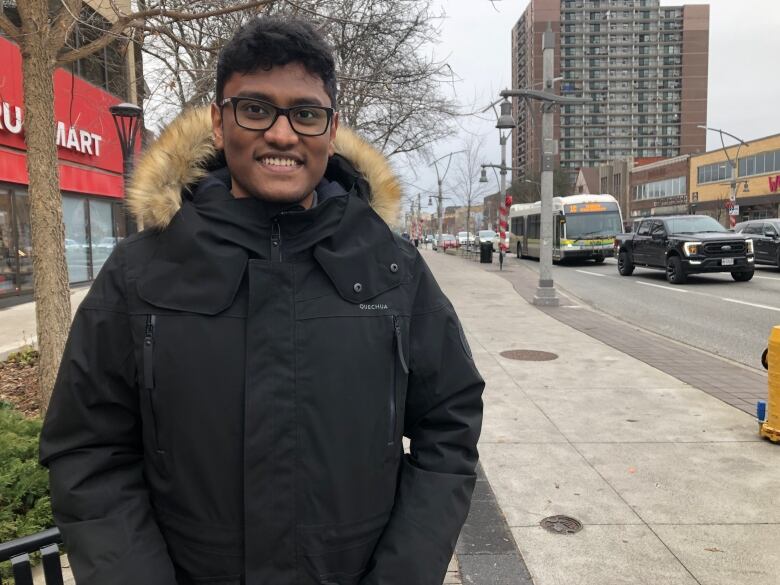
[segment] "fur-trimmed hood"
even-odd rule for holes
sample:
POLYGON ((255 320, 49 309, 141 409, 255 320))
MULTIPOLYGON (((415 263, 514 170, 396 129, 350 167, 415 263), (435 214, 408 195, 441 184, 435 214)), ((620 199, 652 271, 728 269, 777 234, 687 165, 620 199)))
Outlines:
MULTIPOLYGON (((147 150, 138 162, 128 189, 127 204, 133 216, 147 228, 165 229, 181 206, 183 189, 193 187, 206 173, 210 163, 218 156, 213 141, 209 107, 201 107, 187 110, 177 117, 147 150)), ((344 158, 364 177, 370 188, 370 202, 372 207, 386 223, 392 223, 396 219, 400 204, 401 187, 384 156, 346 127, 339 126, 335 143, 335 152, 344 158)))

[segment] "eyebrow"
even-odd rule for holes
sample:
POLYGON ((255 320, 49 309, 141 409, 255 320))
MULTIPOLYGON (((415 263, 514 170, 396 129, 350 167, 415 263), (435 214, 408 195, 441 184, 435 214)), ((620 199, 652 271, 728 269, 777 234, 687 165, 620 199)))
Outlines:
MULTIPOLYGON (((322 103, 321 100, 313 96, 306 96, 293 99, 290 104, 290 107, 305 105, 315 105, 323 107, 330 107, 322 103)), ((257 99, 271 103, 273 105, 277 105, 270 96, 261 92, 245 91, 240 91, 236 97, 247 97, 257 99)))

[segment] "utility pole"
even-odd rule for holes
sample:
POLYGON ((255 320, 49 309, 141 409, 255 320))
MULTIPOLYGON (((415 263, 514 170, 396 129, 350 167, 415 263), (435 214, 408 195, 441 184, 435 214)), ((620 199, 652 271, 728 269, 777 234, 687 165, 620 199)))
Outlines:
MULTIPOLYGON (((552 275, 553 218, 552 213, 554 158, 557 152, 557 145, 553 138, 553 108, 560 104, 590 104, 590 99, 556 95, 551 92, 555 80, 553 76, 554 68, 554 54, 555 36, 549 24, 543 35, 543 75, 545 91, 529 89, 511 89, 500 91, 500 97, 519 97, 541 101, 543 110, 542 123, 542 162, 541 185, 541 214, 540 279, 533 301, 535 305, 556 306, 560 303, 554 287, 552 275)), ((502 113, 497 124, 499 130, 514 128, 514 120, 508 111, 505 115, 502 103, 502 113)))
POLYGON ((421 208, 421 193, 417 193, 417 224, 418 236, 421 241, 423 240, 423 236, 421 208))
POLYGON ((441 238, 443 231, 443 202, 442 185, 450 166, 452 155, 464 152, 464 150, 460 150, 451 152, 435 160, 427 166, 434 166, 437 175, 438 191, 438 237, 441 238), (437 163, 444 158, 448 158, 447 168, 446 166, 444 173, 440 175, 437 163))
MULTIPOLYGON (((538 285, 533 301, 535 305, 550 306, 559 306, 559 298, 555 291, 552 272, 553 214, 552 210, 553 188, 553 171, 556 146, 553 133, 554 114, 552 110, 554 103, 542 103, 542 161, 541 184, 541 224, 540 273, 538 285)), ((546 90, 552 90, 554 71, 554 55, 555 37, 548 22, 548 28, 543 34, 543 82, 546 90)))

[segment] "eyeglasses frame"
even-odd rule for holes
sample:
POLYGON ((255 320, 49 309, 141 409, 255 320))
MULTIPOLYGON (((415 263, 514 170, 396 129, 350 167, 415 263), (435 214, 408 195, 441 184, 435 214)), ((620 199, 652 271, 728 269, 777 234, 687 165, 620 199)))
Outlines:
POLYGON ((287 119, 291 129, 298 135, 306 137, 314 137, 321 136, 327 133, 332 121, 335 111, 333 107, 322 106, 314 104, 308 105, 298 105, 288 108, 283 108, 265 100, 244 96, 233 96, 225 98, 218 104, 221 112, 228 103, 231 103, 236 124, 241 128, 252 131, 263 132, 271 129, 277 121, 280 115, 284 115, 287 119), (241 100, 247 100, 259 103, 273 107, 276 113, 270 125, 266 128, 261 130, 244 126, 238 121, 236 104, 241 100), (310 108, 312 107, 325 110, 327 117, 327 122, 324 130, 317 134, 305 134, 297 131, 290 117, 291 112, 304 108, 310 108))

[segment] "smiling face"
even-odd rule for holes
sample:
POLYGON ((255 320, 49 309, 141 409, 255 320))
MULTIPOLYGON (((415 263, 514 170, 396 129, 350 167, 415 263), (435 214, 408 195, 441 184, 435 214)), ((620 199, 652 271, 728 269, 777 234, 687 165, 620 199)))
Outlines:
MULTIPOLYGON (((232 103, 221 108, 213 103, 211 112, 215 146, 224 151, 232 180, 232 193, 236 198, 251 197, 278 203, 300 204, 307 208, 311 205, 313 190, 323 177, 329 157, 334 153, 334 142, 338 125, 338 114, 334 113, 329 129, 322 136, 303 136, 296 133, 285 116, 280 115, 272 127, 263 131, 247 130, 236 123, 232 103)), ((243 74, 234 72, 225 83, 222 94, 226 98, 235 96, 257 98, 283 108, 301 105, 333 106, 321 78, 308 72, 301 64, 292 63, 243 74)))

